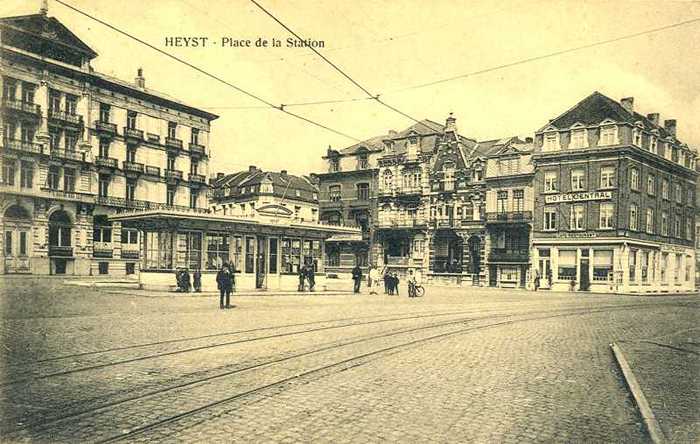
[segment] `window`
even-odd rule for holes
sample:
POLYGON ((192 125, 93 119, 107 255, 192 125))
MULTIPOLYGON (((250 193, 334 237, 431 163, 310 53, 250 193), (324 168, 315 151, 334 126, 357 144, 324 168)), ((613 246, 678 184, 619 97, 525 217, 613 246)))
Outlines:
POLYGON ((369 166, 368 155, 365 153, 363 153, 358 155, 358 169, 365 169, 369 168, 369 166))
POLYGON ((99 116, 100 122, 107 123, 111 122, 110 121, 110 107, 108 104, 100 103, 99 116))
POLYGON ((545 172, 544 181, 544 192, 556 192, 558 189, 558 179, 557 172, 551 171, 547 171, 549 172, 545 172))
POLYGON ((690 217, 689 216, 686 220, 686 226, 685 235, 686 239, 691 240, 692 240, 693 230, 694 220, 690 217))
POLYGON ((14 186, 15 182, 16 169, 15 164, 15 159, 4 158, 2 161, 2 181, 5 185, 9 185, 14 186))
POLYGON ((133 229, 122 228, 121 233, 121 244, 131 244, 133 245, 138 244, 138 236, 139 232, 137 230, 133 229))
POLYGON ((585 189, 584 174, 584 170, 580 169, 576 169, 571 171, 571 191, 581 191, 585 189))
POLYGON ((640 257, 640 265, 641 277, 642 283, 647 283, 649 276, 648 270, 649 272, 649 251, 643 250, 642 249, 640 257))
POLYGON ((77 136, 76 134, 72 132, 66 131, 64 135, 64 146, 66 151, 70 151, 74 152, 76 149, 77 140, 77 136))
POLYGON ((245 273, 253 273, 254 271, 255 244, 255 238, 251 237, 245 237, 246 244, 245 261, 245 273))
POLYGON ((668 220, 668 213, 666 212, 662 212, 661 223, 661 235, 666 236, 668 236, 668 227, 669 229, 668 220))
POLYGON ((691 207, 695 206, 694 205, 695 197, 695 193, 693 189, 691 188, 689 188, 686 195, 687 199, 687 205, 691 207))
POLYGON ((517 174, 520 169, 520 157, 514 157, 512 158, 506 158, 498 160, 498 166, 499 174, 502 175, 517 174))
POLYGON ((654 136, 650 136, 649 141, 649 149, 652 153, 657 154, 658 146, 658 139, 654 136))
POLYGON ((666 272, 667 268, 668 260, 668 253, 662 253, 662 258, 660 264, 660 275, 661 283, 664 284, 668 284, 668 276, 666 272))
POLYGON ((112 226, 108 221, 106 216, 102 215, 94 216, 93 241, 95 242, 112 243, 112 226))
POLYGON ((633 144, 638 147, 642 147, 642 133, 641 129, 634 129, 633 132, 633 144))
POLYGON ((682 218, 680 213, 677 213, 674 219, 674 231, 673 235, 678 238, 682 237, 681 234, 682 218))
POLYGON ((75 184, 76 170, 72 168, 64 168, 64 191, 75 192, 75 184))
POLYGON ((106 158, 110 157, 109 156, 109 149, 110 143, 109 139, 100 139, 99 146, 99 157, 106 158))
POLYGON ((603 167, 600 171, 600 188, 613 188, 615 185, 615 172, 616 172, 614 167, 603 167))
POLYGON ((172 233, 166 232, 149 232, 145 234, 145 269, 173 269, 173 237, 172 233))
MULTIPOLYGON (((5 140, 15 140, 16 126, 13 122, 6 122, 8 121, 4 122, 4 136, 3 136, 5 140)), ((51 136, 51 131, 52 129, 50 126, 49 130, 51 136)))
POLYGON ((206 269, 211 270, 216 270, 221 269, 222 266, 229 263, 229 236, 225 234, 211 233, 207 233, 206 237, 207 241, 207 256, 206 269))
POLYGON ((454 190, 455 186, 455 174, 454 165, 450 164, 443 167, 443 181, 444 191, 450 191, 454 190))
POLYGON ((636 272, 637 260, 637 255, 638 251, 635 249, 630 249, 628 262, 629 264, 629 276, 630 282, 635 282, 637 274, 636 272))
POLYGON ((175 170, 175 156, 173 155, 168 155, 167 160, 166 169, 171 170, 175 170))
POLYGON ((186 232, 182 233, 178 233, 177 252, 177 259, 178 265, 182 265, 190 269, 197 269, 201 268, 202 237, 202 233, 196 232, 186 232), (182 262, 184 257, 184 265, 182 262))
POLYGON ((296 273, 299 269, 301 257, 301 241, 298 239, 294 239, 284 238, 282 242, 281 273, 296 273))
POLYGON ((635 168, 631 168, 630 171, 630 189, 635 190, 639 190, 639 171, 635 168))
POLYGON ((194 160, 192 160, 190 164, 190 173, 193 174, 198 174, 198 161, 194 160))
POLYGON ((171 139, 176 139, 177 125, 177 123, 173 122, 168 122, 168 133, 167 137, 171 139))
POLYGON ((233 242, 233 251, 232 249, 233 257, 231 263, 234 267, 234 271, 239 271, 243 270, 243 262, 244 258, 243 253, 243 240, 241 236, 236 236, 232 238, 233 242))
POLYGON ((129 162, 135 163, 136 161, 136 147, 132 146, 127 146, 126 153, 126 161, 129 162))
POLYGON ((604 229, 608 229, 613 228, 614 204, 610 203, 600 203, 600 221, 599 228, 604 229))
POLYGON ((191 131, 191 136, 190 143, 196 145, 200 144, 199 143, 199 129, 195 128, 192 128, 191 131))
POLYGON ((554 151, 559 150, 559 136, 557 132, 549 132, 544 134, 543 141, 543 151, 554 151))
POLYGON ((270 274, 277 274, 278 258, 278 238, 269 238, 269 265, 268 270, 270 274))
POLYGON ((632 203, 631 205, 630 203, 629 222, 629 226, 630 230, 638 231, 638 207, 636 204, 632 203))
POLYGON ((357 186, 357 199, 360 200, 369 200, 369 184, 367 183, 358 183, 357 186))
POLYGON ((507 209, 508 193, 508 191, 498 191, 497 194, 497 212, 502 214, 506 213, 507 209))
POLYGON ((19 245, 19 255, 22 256, 26 256, 27 254, 27 237, 28 233, 26 231, 22 231, 18 234, 20 234, 19 245))
POLYGON ((608 146, 617 144, 617 126, 603 126, 600 131, 600 145, 604 146, 608 146))
POLYGON ((571 149, 577 149, 584 148, 587 146, 586 139, 586 129, 580 129, 578 130, 572 130, 571 135, 571 149))
POLYGON ((576 279, 576 266, 577 250, 559 250, 558 261, 558 280, 570 281, 576 279))
POLYGON ((136 129, 137 127, 136 122, 137 124, 137 113, 134 111, 128 111, 127 114, 127 128, 130 129, 136 129))
POLYGON ((585 205, 572 205, 570 208, 570 230, 585 230, 585 205))
POLYGON ((131 262, 129 262, 125 264, 125 271, 127 275, 131 275, 135 274, 135 263, 131 262))
POLYGON ((59 183, 60 171, 58 166, 50 166, 47 176, 47 187, 51 189, 55 190, 59 189, 59 183))
POLYGON ((12 246, 13 248, 13 242, 12 240, 13 236, 13 232, 11 231, 6 231, 5 234, 5 255, 8 256, 12 255, 13 251, 12 246))
POLYGON ((338 158, 331 158, 333 159, 329 159, 329 168, 330 172, 339 172, 340 170, 340 163, 338 158))
POLYGON ((67 94, 65 100, 65 108, 66 113, 70 115, 75 116, 77 112, 77 103, 78 99, 76 96, 70 95, 67 94))
POLYGON ((3 98, 5 99, 12 100, 16 100, 16 95, 17 81, 13 79, 3 78, 3 98))
POLYGON ((166 191, 166 205, 171 206, 175 205, 175 198, 176 190, 174 186, 168 186, 167 190, 166 191))
POLYGON ((98 271, 100 275, 105 275, 109 274, 109 262, 98 262, 98 271))
POLYGON ((60 112, 61 110, 61 93, 55 90, 50 90, 49 93, 49 110, 53 112, 60 112))
POLYGON ((648 194, 653 196, 655 193, 655 178, 653 175, 649 175, 647 179, 647 192, 648 194))
POLYGON ((58 150, 60 147, 60 134, 59 130, 53 127, 49 127, 49 145, 51 150, 58 150))
POLYGON ((131 201, 135 200, 136 190, 137 183, 136 180, 128 179, 126 182, 126 199, 127 201, 131 201))
POLYGON ((266 181, 267 182, 262 182, 260 186, 260 193, 265 193, 269 194, 273 193, 273 186, 272 182, 266 181))
POLYGON ((33 188, 34 166, 33 162, 27 161, 22 160, 20 168, 20 186, 23 188, 33 188))
POLYGON ((192 189, 190 192, 189 207, 193 209, 197 208, 198 207, 197 203, 198 199, 198 193, 196 190, 192 189))
POLYGON ((513 211, 517 213, 522 213, 524 210, 524 190, 520 189, 518 190, 513 190, 513 211))
POLYGON ((609 280, 613 270, 613 250, 593 250, 593 281, 607 281, 609 280))
POLYGON ((341 186, 339 185, 331 185, 333 186, 329 186, 329 197, 330 201, 336 202, 341 200, 341 186))
POLYGON ((22 85, 22 101, 26 103, 34 103, 35 95, 35 87, 34 85, 29 83, 23 82, 22 85))
POLYGON ((24 142, 33 142, 35 135, 35 128, 32 126, 26 124, 22 124, 21 131, 21 140, 24 142))
POLYGON ((544 231, 553 231, 557 229, 557 208, 553 207, 545 207, 544 212, 544 231))
POLYGON ((646 222, 645 231, 650 234, 654 234, 654 210, 651 208, 647 208, 646 213, 646 222))
POLYGON ((662 198, 668 200, 669 198, 669 183, 668 179, 664 178, 662 181, 662 198))
POLYGON ((682 204, 683 200, 682 189, 681 185, 677 182, 674 186, 674 195, 675 199, 678 204, 682 204))
POLYGON ((99 177, 99 181, 98 192, 100 197, 107 197, 109 193, 109 189, 110 177, 109 175, 100 175, 99 177))

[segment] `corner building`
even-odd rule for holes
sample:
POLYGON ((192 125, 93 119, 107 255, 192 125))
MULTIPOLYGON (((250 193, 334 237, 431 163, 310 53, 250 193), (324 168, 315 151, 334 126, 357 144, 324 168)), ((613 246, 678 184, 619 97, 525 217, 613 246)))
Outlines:
POLYGON ((661 126, 658 113, 642 115, 635 111, 633 98, 625 98, 618 102, 595 92, 536 132, 533 161, 535 169, 533 184, 535 197, 531 256, 533 265, 530 280, 539 275, 541 288, 598 292, 637 293, 685 292, 694 290, 695 263, 694 232, 695 223, 696 152, 676 138, 676 120, 667 120, 661 126))
POLYGON ((110 217, 127 210, 146 209, 206 209, 210 124, 217 116, 190 106, 146 87, 146 81, 140 69, 132 84, 95 72, 90 64, 98 54, 43 9, 39 14, 0 19, 2 105, 0 159, 2 163, 0 190, 0 223, 3 233, 0 241, 3 257, 0 273, 64 274, 73 275, 129 275, 138 274, 142 259, 140 249, 143 240, 137 229, 124 229, 119 221, 111 221, 110 217))

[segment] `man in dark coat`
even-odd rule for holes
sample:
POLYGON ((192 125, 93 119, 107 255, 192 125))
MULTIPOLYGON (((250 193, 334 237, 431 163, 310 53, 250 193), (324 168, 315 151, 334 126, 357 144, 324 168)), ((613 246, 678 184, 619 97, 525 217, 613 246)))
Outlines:
POLYGON ((230 297, 232 286, 233 279, 230 270, 228 266, 222 266, 222 267, 217 274, 216 279, 219 291, 220 291, 220 309, 230 308, 230 297))
POLYGON ((183 279, 184 291, 189 293, 191 288, 191 280, 190 275, 187 269, 186 268, 183 272, 183 279))
POLYGON ((358 264, 353 268, 352 273, 352 278, 354 282, 354 287, 353 291, 354 293, 358 293, 360 292, 360 288, 362 277, 362 271, 358 264))
POLYGON ((309 291, 313 292, 314 291, 315 283, 315 275, 314 268, 313 264, 310 264, 307 268, 306 275, 308 282, 309 287, 309 291))
POLYGON ((304 292, 305 288, 305 281, 307 277, 307 269, 306 265, 301 265, 298 271, 298 280, 299 278, 298 291, 300 292, 304 292))
POLYGON ((201 272, 198 268, 194 270, 193 275, 193 283, 194 291, 197 292, 201 292, 201 272))

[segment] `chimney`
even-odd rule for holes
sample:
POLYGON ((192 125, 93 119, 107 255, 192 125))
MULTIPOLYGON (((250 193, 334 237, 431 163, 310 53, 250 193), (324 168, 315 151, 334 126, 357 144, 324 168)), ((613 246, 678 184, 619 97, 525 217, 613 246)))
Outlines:
POLYGON ((286 178, 287 176, 287 170, 281 170, 280 173, 282 177, 286 178))
POLYGON ((660 122, 660 117, 659 113, 651 113, 647 115, 647 119, 651 121, 654 125, 659 126, 660 122))
POLYGON ((620 102, 623 107, 626 110, 631 114, 634 112, 633 106, 634 102, 634 98, 632 97, 621 98, 620 102))
POLYGON ((46 16, 48 12, 48 0, 42 0, 41 8, 40 9, 39 14, 46 16))
POLYGON ((143 76, 143 70, 142 68, 138 68, 137 73, 137 77, 135 78, 135 82, 136 86, 142 89, 145 89, 145 79, 143 76))
POLYGON ((249 168, 249 172, 251 173, 255 173, 257 171, 257 167, 254 165, 250 165, 249 168))
POLYGON ((456 132, 456 119, 453 115, 453 113, 449 113, 449 115, 446 120, 445 128, 445 132, 456 132))
POLYGON ((224 173, 220 172, 219 171, 216 175, 216 179, 218 180, 222 179, 225 175, 224 173))
POLYGON ((525 140, 526 143, 533 143, 533 138, 531 137, 526 137, 525 140))
POLYGON ((676 137, 676 131, 677 121, 674 119, 669 119, 664 121, 664 127, 666 131, 674 137, 676 137))

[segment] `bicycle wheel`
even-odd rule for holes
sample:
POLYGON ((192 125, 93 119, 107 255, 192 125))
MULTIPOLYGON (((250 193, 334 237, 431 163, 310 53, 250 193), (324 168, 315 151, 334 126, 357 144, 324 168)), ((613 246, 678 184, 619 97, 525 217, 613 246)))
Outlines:
POLYGON ((414 292, 415 290, 415 294, 417 297, 421 297, 424 296, 425 292, 425 291, 424 287, 420 286, 416 286, 414 292))

